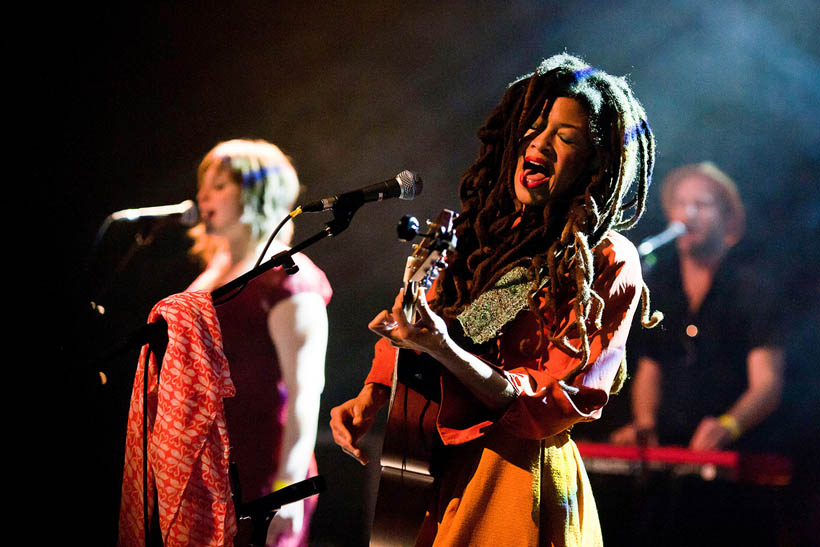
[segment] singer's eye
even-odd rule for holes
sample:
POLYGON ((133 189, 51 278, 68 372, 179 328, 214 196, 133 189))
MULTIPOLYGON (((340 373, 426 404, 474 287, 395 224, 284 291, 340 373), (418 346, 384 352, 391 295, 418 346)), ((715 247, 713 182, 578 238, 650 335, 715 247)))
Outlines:
POLYGON ((547 122, 547 118, 546 118, 543 113, 531 123, 530 129, 535 130, 541 130, 546 126, 547 122))
POLYGON ((536 138, 543 130, 543 126, 538 124, 539 123, 534 123, 524 134, 520 141, 527 144, 536 138))

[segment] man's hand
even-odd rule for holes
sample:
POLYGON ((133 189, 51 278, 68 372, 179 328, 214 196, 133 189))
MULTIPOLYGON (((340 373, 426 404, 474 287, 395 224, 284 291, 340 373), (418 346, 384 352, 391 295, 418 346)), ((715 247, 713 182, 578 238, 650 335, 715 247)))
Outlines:
POLYGON ((618 445, 658 446, 658 442, 657 435, 653 427, 639 427, 634 423, 630 423, 614 431, 610 435, 610 443, 618 445))
POLYGON ((720 423, 717 418, 707 416, 701 420, 689 444, 689 448, 694 451, 721 450, 732 441, 732 433, 720 423))

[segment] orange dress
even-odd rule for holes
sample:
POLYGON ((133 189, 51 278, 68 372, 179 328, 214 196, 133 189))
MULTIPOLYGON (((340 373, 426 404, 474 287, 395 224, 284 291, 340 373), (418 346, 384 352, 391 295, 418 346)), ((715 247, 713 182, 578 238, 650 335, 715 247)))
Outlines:
MULTIPOLYGON (((640 263, 635 247, 622 235, 612 232, 593 250, 595 273, 593 288, 605 303, 600 329, 587 324, 590 346, 590 366, 572 381, 572 390, 558 383, 580 360, 547 339, 538 347, 540 323, 528 308, 520 311, 496 333, 486 354, 478 355, 506 375, 518 391, 518 398, 499 416, 491 413, 451 376, 443 374, 437 428, 444 446, 436 478, 434 498, 417 539, 417 545, 454 546, 550 546, 587 546, 603 544, 595 503, 583 463, 575 445, 570 439, 569 430, 575 422, 598 420, 623 357, 625 344, 642 286, 640 263)), ((366 382, 391 385, 396 352, 385 339, 377 343, 376 356, 366 382)), ((554 318, 546 306, 540 307, 549 333, 565 332, 575 348, 573 298, 570 294, 554 318)))

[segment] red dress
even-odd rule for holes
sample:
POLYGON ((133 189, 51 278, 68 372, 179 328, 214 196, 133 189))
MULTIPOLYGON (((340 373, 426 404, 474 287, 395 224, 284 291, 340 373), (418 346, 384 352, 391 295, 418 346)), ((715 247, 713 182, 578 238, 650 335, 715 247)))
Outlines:
MULTIPOLYGON (((579 363, 579 358, 546 341, 537 349, 539 321, 529 309, 521 311, 497 333, 487 353, 479 356, 508 376, 519 395, 501 416, 494 415, 448 374, 442 377, 442 400, 436 426, 445 446, 442 471, 437 478, 436 496, 418 538, 418 545, 596 545, 602 543, 597 513, 583 464, 568 431, 574 423, 598 419, 622 360, 628 332, 641 292, 642 280, 639 258, 633 245, 622 235, 612 232, 593 250, 595 273, 593 288, 605 302, 601 328, 587 324, 590 346, 589 367, 571 382, 577 393, 571 393, 558 382, 579 363)), ((573 296, 568 296, 555 317, 545 305, 541 309, 548 333, 562 332, 565 328, 573 346, 578 347, 577 332, 574 336, 573 296)), ((373 366, 366 381, 391 385, 395 351, 386 340, 379 341, 373 366)))
MULTIPOLYGON (((300 270, 294 275, 289 276, 280 268, 268 271, 252 281, 237 297, 216 308, 222 331, 224 348, 229 364, 231 377, 236 389, 236 396, 224 401, 231 448, 231 461, 237 463, 243 500, 247 502, 271 493, 274 489, 274 482, 281 463, 281 447, 283 430, 287 417, 287 390, 282 378, 278 357, 268 329, 268 313, 278 302, 300 293, 311 292, 319 294, 327 305, 333 292, 324 273, 305 255, 297 254, 293 257, 300 270)), ((307 535, 310 515, 316 504, 315 497, 306 501, 303 534, 307 535)), ((316 475, 315 462, 312 462, 308 477, 316 475)))

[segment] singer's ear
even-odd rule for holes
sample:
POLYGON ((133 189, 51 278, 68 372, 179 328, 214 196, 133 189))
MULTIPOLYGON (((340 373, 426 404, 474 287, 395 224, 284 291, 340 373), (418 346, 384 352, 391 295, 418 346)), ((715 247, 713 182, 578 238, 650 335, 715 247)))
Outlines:
MULTIPOLYGON (((600 171, 601 163, 600 156, 596 150, 593 157, 589 160, 589 164, 584 172, 588 177, 588 186, 590 186, 598 183, 600 179, 600 171)), ((587 179, 582 174, 579 179, 583 180, 587 179)))
MULTIPOLYGON (((601 178, 600 167, 601 164, 599 156, 596 154, 592 160, 586 172, 588 176, 588 181, 586 184, 587 187, 597 185, 601 178)), ((583 174, 580 178, 581 180, 585 180, 583 174)))
POLYGON ((592 157, 590 161, 590 165, 589 169, 595 173, 599 171, 601 167, 601 159, 599 153, 595 149, 593 159, 592 157))

